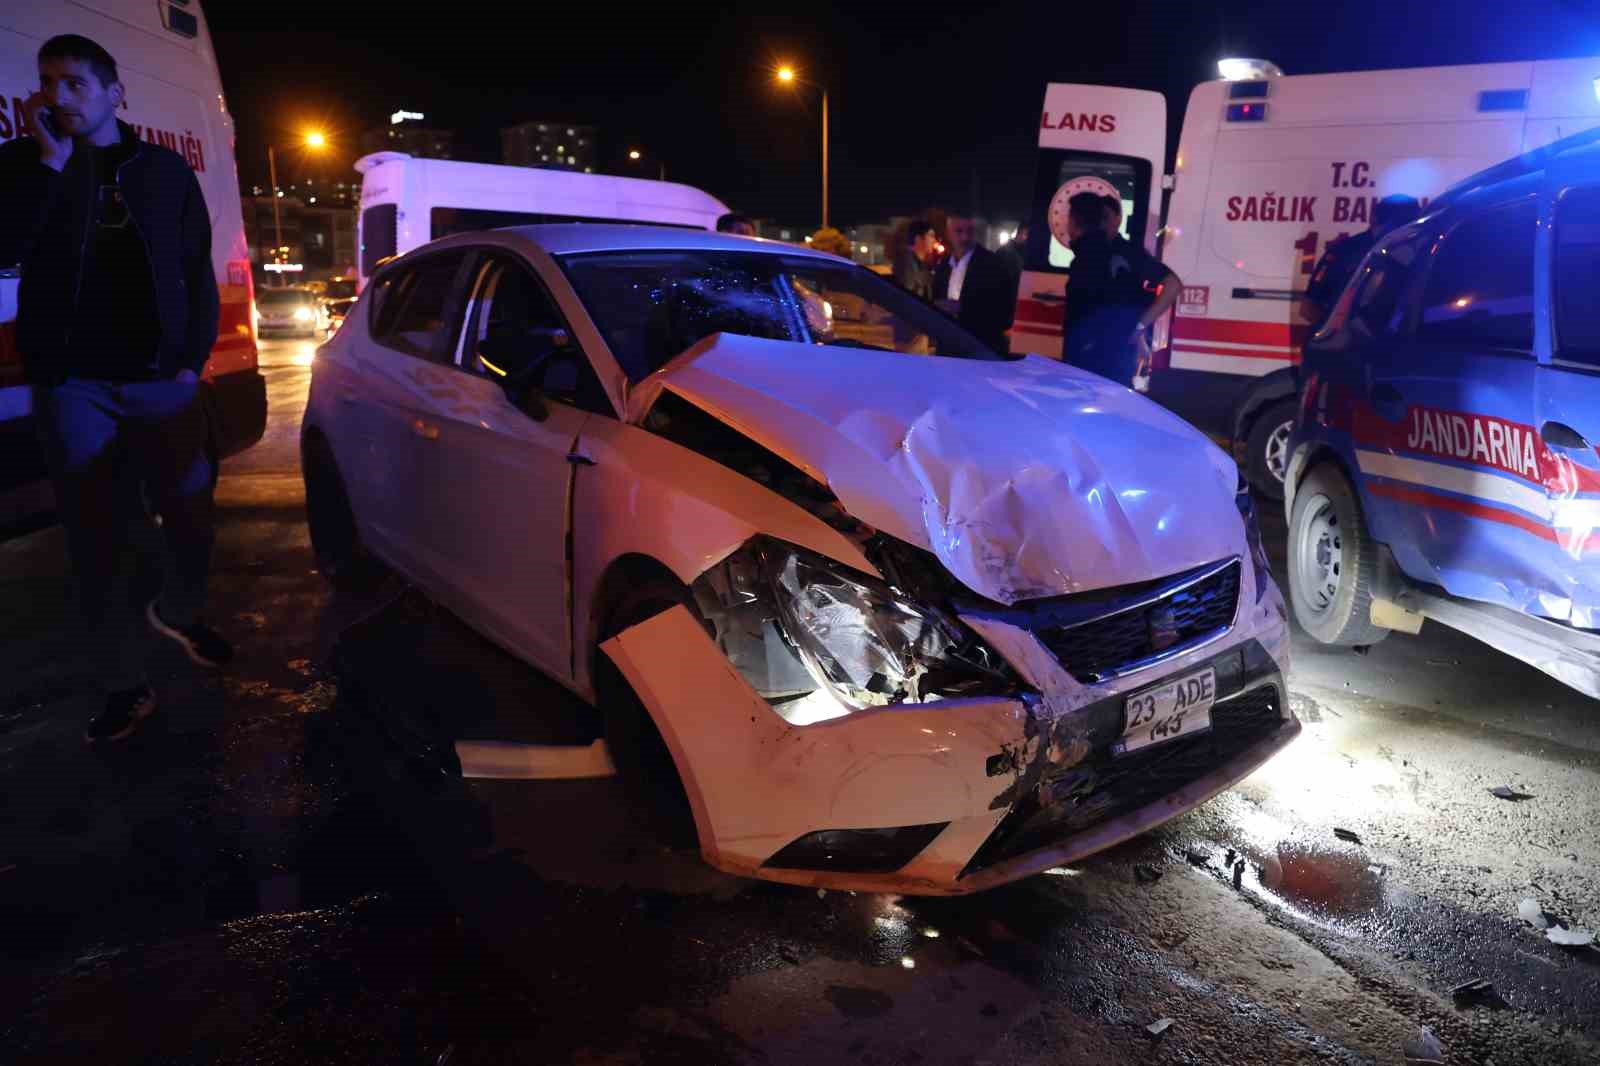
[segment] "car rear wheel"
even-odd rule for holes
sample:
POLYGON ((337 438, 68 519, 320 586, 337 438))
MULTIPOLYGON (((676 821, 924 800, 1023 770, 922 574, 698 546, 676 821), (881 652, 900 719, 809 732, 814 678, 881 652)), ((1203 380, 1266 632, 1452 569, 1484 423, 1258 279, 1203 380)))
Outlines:
MULTIPOLYGON (((695 849, 699 845, 692 808, 671 752, 649 712, 620 671, 603 652, 599 657, 597 685, 605 739, 636 817, 660 842, 674 848, 695 849)), ((674 582, 648 581, 628 593, 611 613, 600 642, 673 607, 692 603, 688 591, 674 582)))
POLYGON ((1270 405, 1253 423, 1247 445, 1247 463, 1248 479, 1257 492, 1272 500, 1281 500, 1284 495, 1284 484, 1289 458, 1289 443, 1296 415, 1296 400, 1286 399, 1270 405))
POLYGON ((319 436, 307 438, 302 447, 303 478, 305 483, 307 516, 310 537, 320 572, 336 588, 353 591, 370 587, 379 575, 381 569, 362 543, 359 530, 343 480, 326 440, 319 436))
POLYGON ((1389 631, 1371 623, 1371 586, 1377 567, 1377 550, 1366 529, 1359 501, 1343 473, 1335 465, 1323 464, 1312 469, 1296 490, 1289 526, 1288 564, 1291 599, 1297 620, 1308 633, 1321 643, 1335 645, 1368 645, 1382 640, 1389 631))

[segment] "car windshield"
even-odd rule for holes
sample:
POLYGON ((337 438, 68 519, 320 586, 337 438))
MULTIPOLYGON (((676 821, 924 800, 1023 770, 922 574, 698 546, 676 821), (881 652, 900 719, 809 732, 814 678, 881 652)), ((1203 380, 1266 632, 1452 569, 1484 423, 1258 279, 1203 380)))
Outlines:
POLYGON ((291 306, 307 304, 311 299, 311 294, 302 290, 269 290, 258 290, 256 296, 258 304, 265 306, 291 306))
POLYGON ((630 380, 637 382, 703 338, 721 332, 753 337, 935 356, 993 360, 1003 358, 946 316, 868 270, 846 263, 799 255, 701 250, 653 250, 565 255, 560 262, 630 380))

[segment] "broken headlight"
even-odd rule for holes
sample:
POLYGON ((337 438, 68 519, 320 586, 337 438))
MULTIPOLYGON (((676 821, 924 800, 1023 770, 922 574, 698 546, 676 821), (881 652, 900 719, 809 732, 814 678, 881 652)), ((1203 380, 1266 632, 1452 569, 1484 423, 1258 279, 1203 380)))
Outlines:
POLYGON ((832 718, 864 707, 1011 691, 1017 684, 1007 665, 958 619, 935 606, 916 602, 882 581, 795 545, 763 537, 754 540, 694 582, 696 605, 723 651, 748 682, 785 717, 798 724, 832 718))
POLYGON ((1265 551, 1251 488, 1241 472, 1236 490, 1236 505, 1244 522, 1246 537, 1254 569, 1257 602, 1262 598, 1271 582, 1270 567, 1265 551))

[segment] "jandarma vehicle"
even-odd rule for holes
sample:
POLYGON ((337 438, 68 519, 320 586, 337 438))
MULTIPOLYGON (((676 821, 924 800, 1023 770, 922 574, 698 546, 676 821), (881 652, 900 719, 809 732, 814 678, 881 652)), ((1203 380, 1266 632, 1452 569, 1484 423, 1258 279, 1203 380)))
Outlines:
POLYGON ((614 764, 656 812, 678 810, 709 864, 738 874, 800 884, 937 894, 981 890, 1105 848, 1189 809, 1246 775, 1299 733, 1285 696, 1286 609, 1266 567, 1248 498, 1233 461, 1182 421, 1123 387, 1048 359, 999 357, 949 319, 865 269, 830 255, 745 238, 629 226, 553 225, 459 235, 419 248, 382 268, 315 363, 302 440, 310 528, 321 568, 336 582, 356 580, 373 557, 395 568, 471 626, 593 703, 614 764))

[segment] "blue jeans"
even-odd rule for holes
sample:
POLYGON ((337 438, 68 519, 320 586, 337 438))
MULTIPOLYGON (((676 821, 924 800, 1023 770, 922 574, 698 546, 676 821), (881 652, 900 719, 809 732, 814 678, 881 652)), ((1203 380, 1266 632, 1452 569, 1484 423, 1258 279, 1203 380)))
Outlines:
POLYGON ((179 627, 193 623, 203 608, 214 538, 214 490, 216 471, 208 445, 208 428, 197 382, 163 381, 121 383, 72 378, 60 385, 35 389, 34 416, 54 485, 59 516, 66 530, 86 634, 104 690, 115 691, 143 684, 148 628, 130 605, 121 564, 128 544, 130 519, 142 514, 141 489, 162 521, 167 560, 159 607, 163 619, 179 627))

